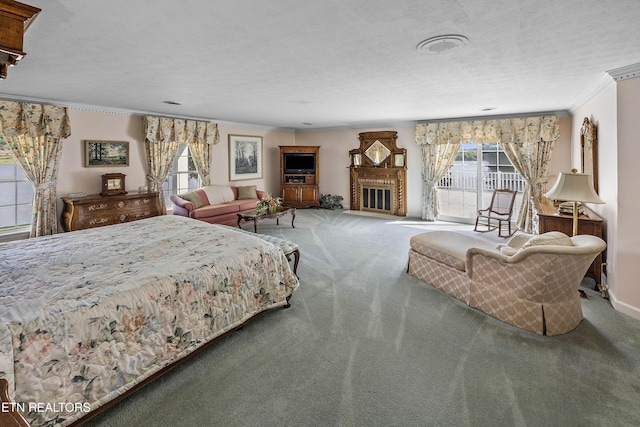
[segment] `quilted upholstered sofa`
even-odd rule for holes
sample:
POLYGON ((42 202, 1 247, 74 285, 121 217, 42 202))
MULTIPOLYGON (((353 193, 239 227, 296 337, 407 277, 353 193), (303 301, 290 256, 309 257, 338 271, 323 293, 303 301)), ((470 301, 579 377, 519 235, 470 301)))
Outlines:
POLYGON ((411 237, 407 272, 475 308, 516 327, 543 335, 556 335, 569 332, 576 328, 583 318, 580 296, 578 289, 584 275, 597 255, 606 248, 606 243, 598 237, 587 235, 569 237, 559 232, 551 232, 540 235, 517 234, 506 244, 500 245, 462 233, 447 231, 433 231, 411 237))
POLYGON ((172 213, 210 223, 229 225, 237 225, 237 213, 247 212, 256 208, 256 203, 266 195, 265 191, 257 190, 255 186, 209 185, 194 191, 178 195, 171 195, 170 200, 172 204, 172 213))

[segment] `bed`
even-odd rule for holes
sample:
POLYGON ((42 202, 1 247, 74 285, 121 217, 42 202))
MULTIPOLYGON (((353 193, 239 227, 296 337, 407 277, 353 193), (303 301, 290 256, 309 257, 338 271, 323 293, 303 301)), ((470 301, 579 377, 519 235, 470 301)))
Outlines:
POLYGON ((272 308, 287 306, 289 299, 299 284, 280 248, 258 237, 226 226, 210 224, 181 217, 166 215, 122 224, 0 244, 0 376, 9 382, 9 396, 31 425, 66 426, 96 410, 170 367, 207 343, 240 326, 257 314, 272 308))

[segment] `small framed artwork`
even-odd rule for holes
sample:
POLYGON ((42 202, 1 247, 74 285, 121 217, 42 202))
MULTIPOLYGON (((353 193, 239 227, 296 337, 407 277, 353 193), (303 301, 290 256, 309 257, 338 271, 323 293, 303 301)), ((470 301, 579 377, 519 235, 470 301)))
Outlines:
POLYGON ((102 167, 125 166, 129 166, 129 142, 123 141, 105 141, 85 140, 85 167, 102 167))
POLYGON ((252 179, 262 179, 262 162, 263 158, 262 141, 262 137, 257 136, 237 135, 229 135, 229 180, 232 181, 252 179))

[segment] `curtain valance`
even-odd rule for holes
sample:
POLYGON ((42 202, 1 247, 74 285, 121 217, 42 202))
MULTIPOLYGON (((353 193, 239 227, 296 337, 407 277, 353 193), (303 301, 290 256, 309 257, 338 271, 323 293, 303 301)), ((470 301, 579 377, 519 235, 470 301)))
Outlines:
POLYGON ((503 119, 463 121, 422 123, 416 125, 415 141, 417 145, 478 142, 493 143, 509 143, 520 144, 544 141, 555 141, 559 135, 559 125, 557 116, 539 116, 530 117, 503 119))
POLYGON ((153 191, 159 191, 163 213, 167 212, 162 187, 163 183, 168 175, 179 145, 185 142, 189 145, 196 169, 200 177, 202 185, 210 185, 211 146, 219 143, 218 124, 209 122, 151 116, 143 116, 143 125, 145 136, 145 150, 147 154, 147 161, 148 171, 147 178, 153 191))
POLYGON ((188 143, 204 143, 214 145, 219 143, 219 136, 218 127, 216 123, 201 121, 151 116, 144 116, 143 120, 145 139, 150 142, 155 143, 163 141, 167 142, 188 143))
POLYGON ((27 136, 32 138, 36 138, 44 136, 57 140, 68 137, 71 133, 71 129, 66 107, 10 101, 6 101, 0 100, 0 134, 8 137, 27 136))

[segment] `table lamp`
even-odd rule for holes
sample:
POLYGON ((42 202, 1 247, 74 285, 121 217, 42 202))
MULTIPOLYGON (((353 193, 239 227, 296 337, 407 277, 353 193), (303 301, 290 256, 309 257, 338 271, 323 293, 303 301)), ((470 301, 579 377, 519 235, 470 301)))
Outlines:
POLYGON ((604 203, 595 192, 590 175, 577 173, 577 169, 572 169, 572 173, 560 173, 556 182, 551 190, 544 194, 548 199, 573 202, 573 236, 577 235, 578 225, 578 202, 602 204, 604 203))

